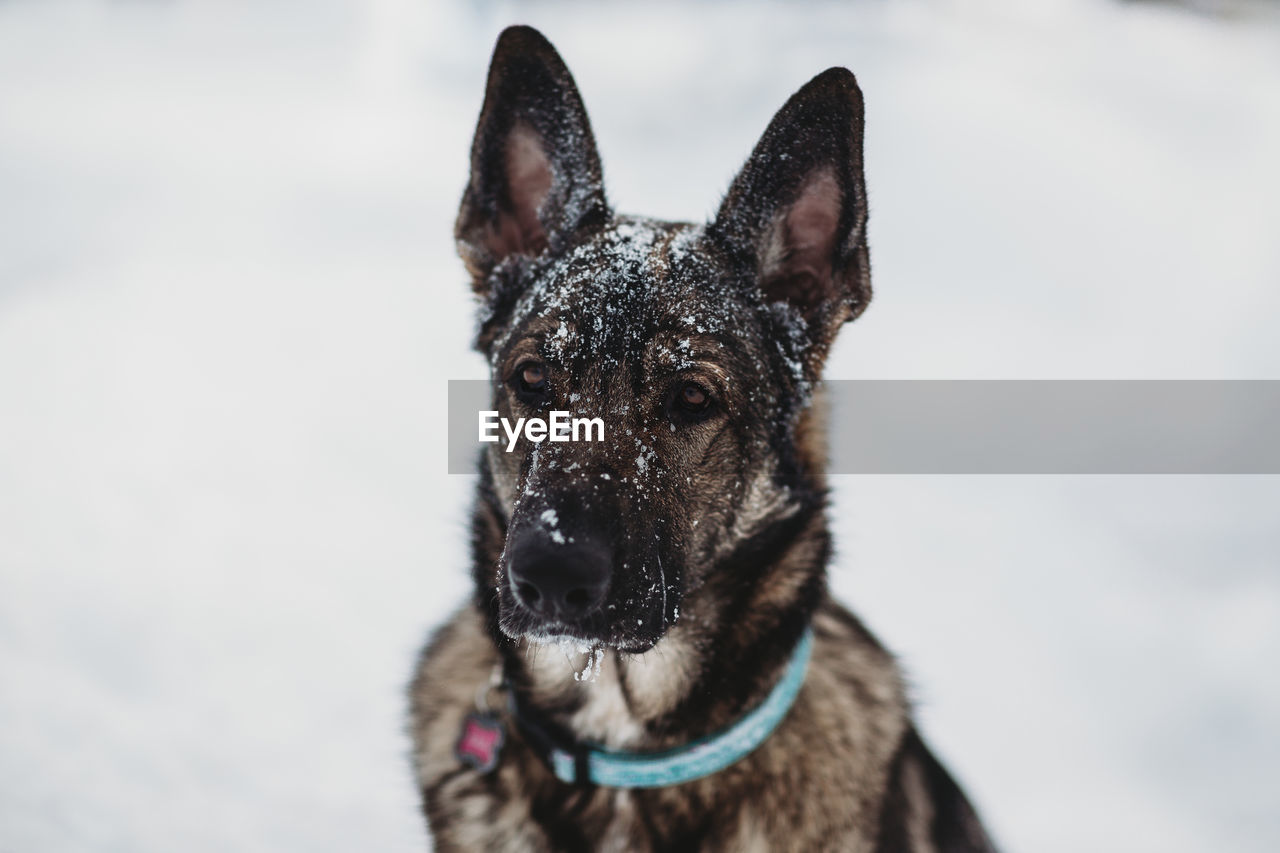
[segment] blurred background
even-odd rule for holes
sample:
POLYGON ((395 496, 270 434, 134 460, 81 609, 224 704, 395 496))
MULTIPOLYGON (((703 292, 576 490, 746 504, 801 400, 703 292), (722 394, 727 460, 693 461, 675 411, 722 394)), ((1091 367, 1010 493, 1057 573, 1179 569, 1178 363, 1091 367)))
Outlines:
MULTIPOLYGON (((492 43, 505 24, 534 23, 557 45, 577 77, 597 132, 612 200, 621 211, 705 219, 774 112, 794 89, 831 64, 854 69, 865 93, 875 303, 843 336, 828 368, 830 378, 1280 378, 1280 14, 1268 3, 942 2, 603 4, 318 0, 0 3, 0 851, 413 851, 427 844, 408 765, 402 692, 423 637, 468 595, 464 524, 472 478, 444 473, 445 380, 485 376, 469 346, 474 308, 450 236, 492 43)), ((836 590, 900 657, 911 678, 923 729, 1009 851, 1275 851, 1280 832, 1280 477, 846 477, 835 478, 836 590)))

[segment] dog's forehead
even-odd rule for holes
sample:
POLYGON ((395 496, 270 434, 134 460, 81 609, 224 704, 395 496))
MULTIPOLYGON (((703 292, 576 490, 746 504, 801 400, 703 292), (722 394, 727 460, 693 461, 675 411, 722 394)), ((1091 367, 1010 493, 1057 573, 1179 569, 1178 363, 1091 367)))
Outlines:
POLYGON ((606 366, 615 361, 633 361, 664 339, 687 342, 691 339, 738 335, 748 311, 715 258, 702 246, 702 227, 637 218, 620 218, 592 239, 575 248, 539 275, 517 307, 511 328, 542 335, 549 352, 564 362, 587 361, 606 366))

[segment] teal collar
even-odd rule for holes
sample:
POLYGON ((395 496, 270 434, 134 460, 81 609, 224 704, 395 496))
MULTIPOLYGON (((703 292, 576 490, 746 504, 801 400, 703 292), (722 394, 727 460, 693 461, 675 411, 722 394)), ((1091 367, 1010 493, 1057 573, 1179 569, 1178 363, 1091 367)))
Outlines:
POLYGON ((772 734, 791 708, 804 681, 813 641, 811 628, 806 630, 796 645, 782 677, 763 702, 727 728, 686 745, 665 751, 646 753, 609 751, 589 745, 564 743, 552 737, 516 705, 512 694, 514 715, 522 730, 541 753, 555 776, 566 783, 624 788, 650 788, 681 784, 713 774, 733 764, 756 749, 772 734))

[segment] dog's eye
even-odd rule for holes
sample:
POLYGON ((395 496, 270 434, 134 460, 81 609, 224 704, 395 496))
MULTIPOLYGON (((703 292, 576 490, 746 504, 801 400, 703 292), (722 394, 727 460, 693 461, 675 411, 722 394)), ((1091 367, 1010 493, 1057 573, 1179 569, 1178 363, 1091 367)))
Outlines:
POLYGON ((538 361, 523 361, 516 369, 512 384, 518 395, 523 401, 531 405, 536 405, 542 402, 548 389, 547 367, 538 361))
POLYGON ((713 408, 713 403, 710 393, 698 383, 687 382, 675 386, 671 408, 672 414, 687 422, 696 422, 704 419, 710 414, 713 408))
POLYGON ((544 389, 546 385, 546 369, 544 365, 534 362, 526 362, 521 366, 520 373, 524 390, 539 391, 544 389))

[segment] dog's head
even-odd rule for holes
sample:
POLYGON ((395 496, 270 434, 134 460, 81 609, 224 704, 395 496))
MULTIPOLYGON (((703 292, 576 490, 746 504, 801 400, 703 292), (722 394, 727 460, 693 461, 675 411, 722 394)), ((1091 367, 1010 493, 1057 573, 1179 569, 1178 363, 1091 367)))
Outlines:
POLYGON ((505 547, 492 578, 502 631, 512 637, 565 638, 638 652, 651 648, 678 617, 682 599, 705 584, 741 542, 821 496, 821 461, 810 447, 805 410, 838 327, 862 312, 870 297, 862 155, 863 99, 849 71, 831 68, 800 89, 775 116, 710 224, 696 227, 614 215, 606 201, 599 158, 579 92, 559 55, 536 30, 515 26, 497 41, 472 152, 472 171, 457 221, 456 238, 483 305, 477 347, 490 361, 494 407, 510 422, 559 410, 605 422, 604 440, 490 445, 483 462, 505 531, 505 547))

